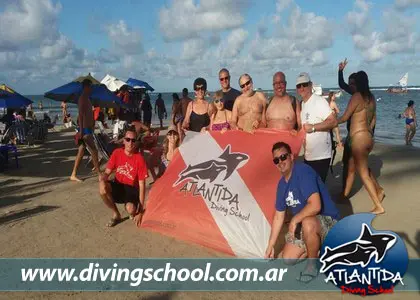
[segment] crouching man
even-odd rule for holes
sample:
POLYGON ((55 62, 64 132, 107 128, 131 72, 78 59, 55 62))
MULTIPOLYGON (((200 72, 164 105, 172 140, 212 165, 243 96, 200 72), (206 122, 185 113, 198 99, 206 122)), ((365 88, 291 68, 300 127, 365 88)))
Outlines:
POLYGON ((278 256, 278 258, 286 259, 285 263, 294 264, 302 259, 309 258, 308 263, 305 269, 297 280, 308 282, 317 276, 316 262, 314 259, 318 258, 321 245, 329 231, 339 218, 339 213, 326 187, 319 176, 309 165, 295 161, 289 145, 282 142, 278 142, 272 146, 273 161, 279 170, 282 176, 278 184, 276 200, 276 210, 271 230, 268 246, 265 255, 266 258, 274 258, 274 247, 284 223, 286 208, 290 209, 292 216, 287 233, 285 237, 286 241, 285 246, 278 256))
POLYGON ((100 178, 99 187, 100 195, 104 202, 113 212, 113 216, 107 226, 112 227, 120 223, 122 219, 116 203, 125 204, 125 208, 129 215, 135 220, 136 226, 140 224, 142 216, 144 212, 145 190, 145 181, 148 176, 146 163, 142 155, 138 151, 135 145, 136 139, 136 132, 134 127, 130 127, 125 133, 123 141, 124 147, 114 150, 107 165, 105 172, 100 178), (115 172, 115 179, 109 182, 109 177, 114 170, 115 172))

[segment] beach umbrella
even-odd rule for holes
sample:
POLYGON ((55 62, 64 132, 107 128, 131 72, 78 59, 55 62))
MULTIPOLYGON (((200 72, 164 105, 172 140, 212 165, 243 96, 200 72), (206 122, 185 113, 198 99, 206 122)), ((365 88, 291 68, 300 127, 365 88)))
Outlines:
POLYGON ((87 76, 81 76, 75 79, 74 81, 76 82, 80 82, 80 83, 84 81, 82 80, 88 79, 95 85, 100 84, 100 82, 96 79, 89 73, 87 76))
POLYGON ((135 88, 143 88, 145 89, 153 92, 154 90, 148 83, 137 79, 130 78, 127 80, 127 84, 132 87, 135 88))
POLYGON ((117 91, 117 90, 121 89, 122 86, 127 85, 127 83, 123 81, 118 79, 115 77, 108 74, 102 79, 101 84, 102 84, 106 85, 109 90, 113 92, 117 91))
POLYGON ((82 82, 84 79, 88 79, 92 81, 92 92, 90 98, 92 105, 102 107, 110 108, 114 108, 122 106, 125 107, 126 105, 122 102, 120 98, 113 93, 103 84, 98 81, 89 74, 88 76, 79 77, 73 81, 64 85, 47 92, 44 95, 44 97, 57 101, 63 102, 67 102, 77 104, 83 89, 82 82))
POLYGON ((23 96, 4 84, 0 84, 0 108, 14 108, 16 109, 21 108, 25 108, 29 105, 33 103, 31 100, 23 96))

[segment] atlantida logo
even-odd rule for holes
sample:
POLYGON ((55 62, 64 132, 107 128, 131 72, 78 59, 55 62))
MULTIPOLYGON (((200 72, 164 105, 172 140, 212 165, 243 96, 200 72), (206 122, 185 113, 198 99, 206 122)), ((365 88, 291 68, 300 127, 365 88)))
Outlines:
POLYGON ((321 266, 320 273, 326 274, 325 282, 329 282, 341 289, 343 293, 357 294, 362 296, 382 294, 383 293, 392 293, 395 285, 400 284, 404 284, 403 277, 407 269, 408 263, 408 257, 407 250, 403 241, 396 233, 389 231, 377 231, 372 228, 371 223, 376 215, 369 213, 362 213, 349 216, 342 219, 330 230, 321 248, 320 259, 321 266))

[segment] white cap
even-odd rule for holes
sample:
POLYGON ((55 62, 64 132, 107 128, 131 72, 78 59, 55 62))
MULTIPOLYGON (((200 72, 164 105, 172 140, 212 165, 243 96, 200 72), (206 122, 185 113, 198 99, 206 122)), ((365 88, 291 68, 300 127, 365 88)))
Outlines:
POLYGON ((309 74, 305 72, 301 72, 297 78, 297 80, 296 85, 304 83, 311 82, 311 80, 309 74))

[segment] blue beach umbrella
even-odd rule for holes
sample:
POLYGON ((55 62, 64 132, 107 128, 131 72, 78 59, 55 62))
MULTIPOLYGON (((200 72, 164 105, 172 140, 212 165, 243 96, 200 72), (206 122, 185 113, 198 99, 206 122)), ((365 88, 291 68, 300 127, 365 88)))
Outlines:
MULTIPOLYGON (((57 101, 63 102, 67 102, 77 104, 83 89, 82 84, 83 79, 91 77, 90 74, 86 77, 78 77, 75 81, 71 82, 47 92, 44 95, 44 97, 57 101)), ((91 101, 93 106, 105 107, 108 108, 125 107, 126 105, 122 102, 120 98, 110 91, 105 85, 101 84, 96 80, 91 80, 93 83, 92 88, 92 92, 90 96, 91 101)))
POLYGON ((126 83, 130 86, 134 88, 143 88, 145 89, 153 92, 154 90, 148 83, 137 79, 129 78, 126 83))
POLYGON ((3 84, 1 85, 0 86, 0 108, 14 108, 16 109, 21 108, 25 108, 29 105, 33 103, 31 100, 21 95, 9 87, 4 84, 3 84))

